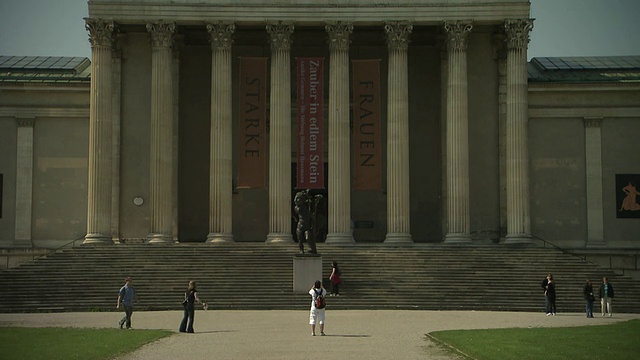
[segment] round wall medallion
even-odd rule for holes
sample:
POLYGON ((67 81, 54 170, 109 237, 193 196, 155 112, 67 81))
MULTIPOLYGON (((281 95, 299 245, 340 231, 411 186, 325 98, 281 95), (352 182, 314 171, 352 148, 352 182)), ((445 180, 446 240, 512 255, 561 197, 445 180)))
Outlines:
POLYGON ((134 205, 139 206, 143 204, 144 203, 144 199, 141 197, 135 197, 133 200, 134 205))

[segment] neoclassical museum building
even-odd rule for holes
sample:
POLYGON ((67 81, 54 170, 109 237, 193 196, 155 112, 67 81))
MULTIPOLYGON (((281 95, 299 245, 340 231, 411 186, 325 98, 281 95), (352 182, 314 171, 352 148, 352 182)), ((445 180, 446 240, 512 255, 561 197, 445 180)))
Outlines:
POLYGON ((83 244, 206 242, 211 243, 242 242, 291 243, 295 242, 293 199, 297 191, 309 189, 318 240, 337 244, 379 243, 536 244, 544 241, 566 248, 640 250, 640 147, 640 57, 526 58, 530 33, 535 30, 528 0, 414 0, 392 1, 350 0, 119 0, 89 0, 86 27, 92 50, 91 59, 1 56, 0 69, 0 248, 55 248, 74 240, 83 244))

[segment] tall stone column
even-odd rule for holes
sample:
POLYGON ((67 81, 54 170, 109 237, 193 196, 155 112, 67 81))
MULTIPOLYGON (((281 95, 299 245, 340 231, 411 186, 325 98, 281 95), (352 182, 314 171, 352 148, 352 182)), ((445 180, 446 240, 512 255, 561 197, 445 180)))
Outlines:
POLYGON ((507 20, 504 25, 507 44, 507 85, 506 104, 507 108, 506 123, 506 171, 507 193, 507 232, 505 243, 531 243, 531 236, 529 186, 528 120, 527 49, 529 38, 529 33, 533 26, 533 20, 525 19, 523 20, 507 20))
POLYGON ((87 233, 83 244, 113 244, 111 230, 112 172, 112 104, 111 100, 112 88, 112 50, 114 42, 114 23, 104 21, 100 19, 85 19, 92 50, 90 102, 88 185, 87 233))
POLYGON ((172 231, 174 243, 179 241, 179 119, 180 107, 179 96, 180 74, 180 51, 183 44, 184 37, 181 33, 174 36, 173 51, 173 105, 173 167, 172 171, 173 175, 173 189, 172 193, 173 219, 172 231))
POLYGON ((32 189, 33 179, 33 145, 34 118, 17 118, 17 142, 16 174, 15 209, 15 232, 13 246, 23 248, 28 247, 32 247, 32 225, 33 193, 32 189))
POLYGON ((466 243, 471 241, 470 230, 469 185, 469 152, 468 129, 468 94, 467 71, 467 50, 468 35, 472 28, 471 21, 444 22, 444 28, 447 34, 448 73, 446 107, 446 171, 447 191, 446 195, 447 207, 447 232, 444 239, 444 243, 466 243))
POLYGON ((604 222, 603 199, 602 151, 602 136, 601 132, 602 118, 584 118, 585 132, 586 195, 587 205, 587 240, 585 246, 590 248, 607 247, 604 238, 604 222))
POLYGON ((328 113, 329 139, 328 200, 328 231, 326 243, 354 243, 351 233, 351 227, 350 138, 349 95, 349 50, 350 36, 353 31, 352 23, 334 22, 325 26, 329 38, 330 58, 329 102, 328 113))
POLYGON ((147 236, 148 243, 173 243, 172 229, 173 225, 173 206, 172 202, 173 176, 173 104, 172 67, 173 59, 172 55, 173 35, 175 31, 175 23, 160 21, 156 23, 148 23, 146 27, 151 36, 152 49, 151 80, 152 91, 151 104, 150 195, 150 206, 151 210, 150 225, 150 232, 147 236))
POLYGON ((413 28, 410 23, 402 22, 385 23, 389 55, 388 72, 387 155, 387 207, 388 231, 384 243, 413 243, 410 232, 409 145, 408 92, 408 50, 409 38, 413 28))
POLYGON ((272 56, 271 61, 270 106, 269 159, 269 232, 266 243, 286 243, 293 242, 291 231, 291 214, 292 210, 291 195, 291 81, 290 56, 291 36, 295 26, 290 23, 280 22, 276 24, 270 24, 266 26, 270 39, 272 56))
POLYGON ((207 24, 212 50, 211 108, 210 158, 209 225, 209 233, 207 237, 207 242, 233 242, 232 225, 232 89, 231 76, 232 72, 231 51, 235 27, 233 23, 216 22, 207 24))
POLYGON ((112 180, 111 227, 112 240, 116 243, 120 243, 120 220, 121 170, 121 95, 122 73, 122 44, 125 40, 125 34, 117 34, 112 53, 112 91, 111 95, 112 111, 112 163, 111 176, 112 180))

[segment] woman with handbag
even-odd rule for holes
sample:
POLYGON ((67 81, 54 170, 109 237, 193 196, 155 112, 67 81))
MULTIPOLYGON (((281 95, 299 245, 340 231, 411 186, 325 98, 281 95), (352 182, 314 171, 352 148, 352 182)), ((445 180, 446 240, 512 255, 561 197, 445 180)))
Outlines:
POLYGON ((329 278, 331 282, 332 287, 330 296, 339 296, 339 286, 341 283, 341 272, 336 261, 332 262, 332 272, 329 278))
POLYGON ((194 321, 195 311, 195 303, 202 303, 198 297, 197 292, 196 285, 195 281, 189 281, 187 290, 185 293, 185 297, 182 303, 184 308, 184 316, 179 329, 180 332, 194 333, 193 325, 194 321))

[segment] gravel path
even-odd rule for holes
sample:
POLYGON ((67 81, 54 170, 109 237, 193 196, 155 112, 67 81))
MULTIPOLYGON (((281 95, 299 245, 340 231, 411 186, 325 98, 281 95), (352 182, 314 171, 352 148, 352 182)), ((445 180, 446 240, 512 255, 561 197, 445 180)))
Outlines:
MULTIPOLYGON (((612 317, 588 319, 582 314, 571 313, 548 317, 541 313, 464 311, 363 311, 357 310, 327 311, 326 336, 311 337, 307 311, 206 311, 196 310, 195 334, 179 333, 147 345, 132 353, 125 355, 117 360, 171 360, 187 358, 214 359, 316 359, 321 358, 344 359, 419 359, 452 360, 460 357, 437 346, 426 337, 427 333, 440 330, 527 327, 553 327, 609 324, 615 322, 640 318, 639 314, 616 314, 612 317)), ((53 327, 90 327, 95 328, 116 327, 121 313, 105 313, 0 314, 0 326, 53 327)), ((176 331, 182 316, 181 311, 160 311, 156 312, 134 312, 132 319, 134 329, 163 329, 176 331)))

